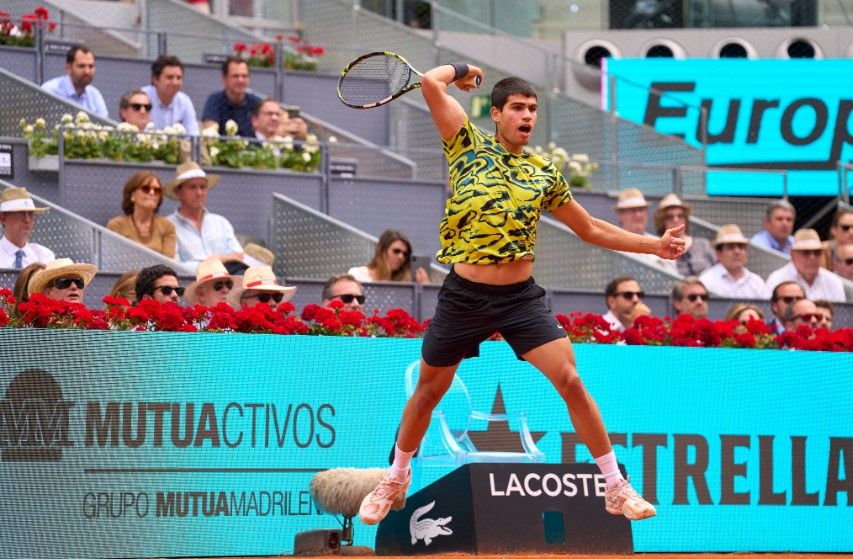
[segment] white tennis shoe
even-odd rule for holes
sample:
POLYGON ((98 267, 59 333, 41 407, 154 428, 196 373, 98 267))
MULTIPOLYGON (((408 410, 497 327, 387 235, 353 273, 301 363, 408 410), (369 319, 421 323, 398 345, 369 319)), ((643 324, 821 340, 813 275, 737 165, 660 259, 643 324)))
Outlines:
POLYGON ((605 496, 605 504, 607 512, 614 515, 622 515, 631 520, 640 520, 657 515, 654 506, 641 497, 633 488, 628 481, 623 479, 607 488, 605 496))
POLYGON ((401 496, 405 495, 411 483, 411 469, 409 469, 406 478, 402 480, 391 475, 390 470, 385 476, 378 486, 364 498, 360 506, 359 515, 360 519, 366 524, 371 525, 376 524, 385 518, 394 502, 401 496))

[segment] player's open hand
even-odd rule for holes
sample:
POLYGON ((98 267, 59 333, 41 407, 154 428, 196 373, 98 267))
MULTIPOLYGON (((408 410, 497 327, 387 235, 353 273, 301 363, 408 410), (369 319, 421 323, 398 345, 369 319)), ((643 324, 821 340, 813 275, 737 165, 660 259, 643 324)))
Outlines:
POLYGON ((686 250, 686 245, 685 240, 675 235, 681 234, 686 224, 681 224, 679 226, 666 230, 659 240, 659 247, 656 255, 662 258, 672 260, 676 259, 683 255, 686 250))
POLYGON ((454 82, 457 87, 463 91, 467 92, 480 87, 484 79, 484 74, 482 69, 473 65, 469 65, 469 70, 466 76, 458 81, 454 82))

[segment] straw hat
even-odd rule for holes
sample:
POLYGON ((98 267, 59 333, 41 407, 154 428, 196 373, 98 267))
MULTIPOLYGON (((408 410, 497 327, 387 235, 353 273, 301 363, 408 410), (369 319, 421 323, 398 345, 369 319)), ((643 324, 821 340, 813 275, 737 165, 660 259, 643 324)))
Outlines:
POLYGON ((177 166, 175 178, 167 182, 164 186, 164 193, 168 198, 176 199, 175 190, 177 186, 186 181, 195 178, 205 178, 207 182, 207 186, 208 190, 213 189, 219 182, 221 178, 219 175, 207 175, 195 161, 189 161, 177 166))
POLYGON ((229 302, 234 308, 238 308, 242 307, 241 298, 245 291, 250 290, 265 292, 279 292, 283 293, 283 302, 289 301, 293 296, 297 290, 297 286, 283 286, 279 282, 270 266, 251 266, 245 270, 240 286, 233 289, 228 296, 229 302))
POLYGON ((636 188, 628 188, 620 192, 617 198, 617 202, 614 207, 614 210, 620 210, 636 208, 647 208, 649 205, 641 191, 636 188))
POLYGON ((244 261, 251 266, 272 266, 275 260, 275 256, 273 252, 267 248, 255 243, 250 242, 243 246, 244 257, 244 261))
POLYGON ((211 259, 200 262, 197 268, 196 277, 195 281, 186 286, 184 299, 194 305, 198 304, 198 300, 196 294, 197 288, 202 285, 220 279, 237 279, 230 275, 222 262, 218 259, 211 259))
POLYGON ((32 212, 39 214, 48 212, 51 209, 47 207, 36 207, 30 195, 24 187, 10 187, 3 190, 2 194, 0 194, 0 213, 7 213, 25 211, 32 212))
POLYGON ((675 193, 669 193, 662 198, 655 211, 653 217, 654 226, 656 231, 661 234, 666 230, 665 223, 665 215, 667 210, 671 208, 680 208, 684 211, 686 220, 689 219, 691 212, 691 207, 683 202, 675 193))
POLYGON ((822 250, 823 246, 818 233, 814 229, 808 228, 804 228, 795 232, 794 237, 794 241, 792 246, 792 250, 822 250))
POLYGON ((727 225, 721 226, 717 232, 716 237, 712 244, 716 247, 723 244, 749 244, 749 240, 743 235, 741 230, 737 224, 728 224, 727 225))
POLYGON ((54 280, 62 277, 77 276, 83 279, 84 284, 84 288, 89 284, 96 273, 97 269, 94 265, 86 263, 75 263, 69 258, 58 258, 46 264, 45 268, 33 274, 29 282, 27 291, 29 295, 36 293, 42 293, 49 283, 54 280))

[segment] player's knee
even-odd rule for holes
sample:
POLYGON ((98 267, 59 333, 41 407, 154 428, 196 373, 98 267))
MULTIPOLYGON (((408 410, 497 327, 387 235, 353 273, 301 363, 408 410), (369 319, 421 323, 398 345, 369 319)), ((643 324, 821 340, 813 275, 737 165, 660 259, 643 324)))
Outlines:
POLYGON ((446 390, 442 390, 438 387, 432 384, 418 385, 412 397, 413 403, 419 413, 430 413, 439 403, 446 390))
POLYGON ((577 403, 585 401, 587 397, 587 391, 579 375, 574 367, 568 367, 561 376, 557 386, 557 390, 565 401, 569 403, 577 403))

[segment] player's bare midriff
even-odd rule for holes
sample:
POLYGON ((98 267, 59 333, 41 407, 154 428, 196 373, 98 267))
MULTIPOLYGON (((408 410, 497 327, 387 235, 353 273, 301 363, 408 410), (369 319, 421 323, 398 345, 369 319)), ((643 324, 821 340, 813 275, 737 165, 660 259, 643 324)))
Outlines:
POLYGON ((520 260, 506 263, 492 264, 474 264, 460 263, 454 264, 454 270, 460 276, 472 282, 491 285, 507 285, 525 281, 532 276, 533 261, 531 257, 526 257, 520 260))

